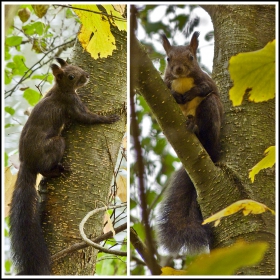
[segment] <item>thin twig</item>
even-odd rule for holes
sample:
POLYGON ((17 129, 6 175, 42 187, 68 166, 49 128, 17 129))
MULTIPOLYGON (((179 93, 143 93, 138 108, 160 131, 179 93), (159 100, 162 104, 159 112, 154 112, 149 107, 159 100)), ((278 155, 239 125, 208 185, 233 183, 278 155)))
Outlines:
MULTIPOLYGON (((52 52, 56 49, 71 43, 74 42, 75 42, 76 39, 73 39, 69 41, 60 45, 55 47, 49 51, 45 53, 43 57, 27 70, 23 76, 21 78, 17 84, 11 89, 7 91, 5 91, 5 98, 6 98, 12 95, 12 94, 20 84, 30 77, 35 71, 42 67, 40 63, 48 54, 52 52), (33 69, 38 63, 39 65, 37 68, 33 69)), ((45 63, 47 63, 53 59, 51 58, 45 63)))
MULTIPOLYGON (((131 72, 130 95, 131 119, 131 124, 132 136, 134 141, 134 145, 136 153, 136 163, 138 178, 139 190, 139 194, 142 213, 142 219, 144 226, 145 230, 147 247, 150 251, 145 260, 147 265, 151 271, 153 275, 160 275, 161 271, 157 262, 155 258, 156 252, 152 235, 147 208, 146 188, 144 178, 144 172, 145 174, 144 166, 144 162, 142 154, 142 150, 141 145, 139 140, 140 134, 138 125, 134 100, 135 97, 134 92, 136 85, 137 74, 139 69, 134 64, 134 67, 131 67, 131 72)), ((131 34, 131 48, 131 58, 133 59, 137 57, 137 55, 134 51, 133 44, 135 44, 136 39, 135 35, 136 27, 136 19, 137 9, 133 4, 131 7, 131 23, 133 23, 130 29, 131 34)))
MULTIPOLYGON (((74 244, 67 248, 63 250, 62 250, 51 257, 52 262, 56 261, 64 257, 69 254, 88 247, 89 245, 84 241, 79 243, 74 244)), ((113 232, 111 231, 100 236, 95 238, 93 241, 96 243, 106 240, 113 237, 113 232)), ((127 229, 127 223, 124 224, 114 229, 116 234, 127 229)))
POLYGON ((102 211, 105 211, 109 209, 114 209, 122 207, 124 207, 124 205, 122 203, 121 205, 111 206, 107 207, 105 206, 91 211, 84 217, 79 226, 80 233, 84 241, 88 244, 101 251, 106 253, 113 254, 121 256, 127 256, 127 252, 125 252, 114 250, 107 249, 103 247, 89 239, 87 237, 84 232, 84 226, 87 220, 92 216, 102 211))
POLYGON ((120 21, 126 21, 126 19, 125 18, 121 18, 116 16, 107 14, 107 13, 95 11, 90 10, 82 8, 74 7, 70 5, 67 6, 67 5, 54 4, 54 7, 57 6, 69 8, 73 9, 80 10, 93 13, 98 14, 109 17, 110 18, 114 18, 120 21))

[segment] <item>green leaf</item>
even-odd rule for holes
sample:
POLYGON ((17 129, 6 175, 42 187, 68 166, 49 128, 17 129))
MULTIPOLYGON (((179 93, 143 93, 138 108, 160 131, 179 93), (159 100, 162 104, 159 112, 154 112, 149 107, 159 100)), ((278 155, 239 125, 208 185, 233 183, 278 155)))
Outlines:
POLYGON ((157 141, 155 146, 154 149, 155 154, 162 155, 167 143, 166 144, 166 140, 164 139, 159 139, 161 140, 157 141))
POLYGON ((34 75, 30 78, 33 79, 37 79, 43 81, 43 80, 49 83, 52 83, 54 78, 53 79, 53 75, 47 74, 43 74, 45 75, 34 75))
POLYGON ((158 195, 155 191, 148 191, 146 194, 147 200, 147 204, 150 205, 153 203, 158 195))
POLYGON ((275 97, 275 40, 271 41, 262 49, 257 51, 245 53, 241 53, 231 58, 229 64, 229 71, 232 79, 235 85, 230 89, 229 94, 234 106, 237 106, 241 104, 245 94, 249 95, 249 101, 259 102, 266 101, 275 97))
POLYGON ((275 163, 275 158, 276 150, 275 146, 272 146, 265 150, 265 157, 259 162, 251 169, 250 170, 249 177, 253 184, 256 174, 258 174, 260 170, 268 168, 271 168, 275 163))
POLYGON ((215 249, 209 254, 205 254, 198 257, 188 266, 187 271, 187 275, 233 275, 238 269, 242 267, 256 265, 262 260, 265 253, 268 248, 268 242, 260 242, 246 243, 240 241, 231 246, 231 247, 215 249))
POLYGON ((12 47, 10 46, 16 46, 21 44, 23 38, 20 36, 14 36, 6 38, 5 42, 8 46, 12 47))
POLYGON ((12 75, 11 71, 10 71, 7 69, 5 69, 5 85, 10 84, 12 80, 13 75, 12 75))
POLYGON ((9 158, 8 154, 5 152, 4 156, 5 166, 6 168, 8 166, 8 162, 9 158))
POLYGON ((15 55, 13 58, 13 62, 9 62, 6 66, 8 68, 12 69, 11 73, 12 75, 16 75, 23 76, 26 72, 28 69, 25 65, 25 57, 21 55, 15 55))
POLYGON ((30 89, 25 90, 23 96, 28 102, 31 106, 35 106, 41 98, 41 94, 38 92, 29 88, 30 89))
POLYGON ((5 112, 9 113, 10 115, 14 115, 15 111, 12 107, 7 106, 6 108, 5 106, 5 112))
POLYGON ((22 27, 25 34, 30 35, 35 35, 33 34, 41 36, 43 33, 45 26, 46 25, 39 21, 37 22, 31 23, 26 25, 22 27))
POLYGON ((166 25, 162 23, 161 19, 160 21, 155 22, 151 23, 150 22, 148 26, 147 24, 145 31, 147 31, 145 32, 149 34, 152 33, 156 33, 160 30, 164 30, 166 29, 166 25))
POLYGON ((5 59, 6 61, 11 59, 11 55, 9 51, 10 51, 10 49, 6 44, 5 47, 5 59))
POLYGON ((69 19, 75 17, 75 15, 72 10, 73 9, 68 9, 70 8, 66 9, 65 15, 66 13, 66 18, 69 19))
POLYGON ((141 266, 139 265, 137 266, 132 270, 131 271, 131 275, 137 275, 137 276, 141 275, 145 275, 145 267, 141 265, 141 266))
MULTIPOLYGON (((112 263, 110 259, 104 259, 106 260, 98 261, 96 267, 96 271, 97 275, 112 275, 114 271, 114 266, 113 268, 112 263)), ((104 255, 105 257, 105 254, 104 255)))
POLYGON ((42 53, 46 52, 47 49, 46 48, 47 46, 46 39, 42 38, 39 39, 41 40, 35 39, 33 41, 32 50, 33 50, 37 53, 42 53))
POLYGON ((144 241, 145 239, 145 231, 144 227, 142 223, 135 223, 133 226, 133 228, 136 232, 138 236, 140 239, 140 240, 144 241))
POLYGON ((14 124, 8 123, 9 124, 5 124, 4 128, 7 128, 15 126, 14 124))
POLYGON ((6 260, 5 263, 5 271, 6 273, 10 273, 11 272, 11 268, 12 264, 11 260, 6 260))
POLYGON ((131 210, 137 206, 137 203, 132 199, 130 199, 130 210, 131 210))

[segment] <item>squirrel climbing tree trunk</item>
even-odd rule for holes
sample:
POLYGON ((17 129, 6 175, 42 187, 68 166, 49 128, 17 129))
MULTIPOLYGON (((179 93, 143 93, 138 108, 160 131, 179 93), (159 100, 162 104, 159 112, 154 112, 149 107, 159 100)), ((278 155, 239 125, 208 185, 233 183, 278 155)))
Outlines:
MULTIPOLYGON (((78 65, 90 74, 90 80, 88 84, 78 91, 82 100, 92 112, 107 115, 113 113, 120 115, 121 119, 118 123, 108 126, 104 125, 86 126, 78 124, 73 124, 65 131, 66 150, 62 161, 69 165, 71 170, 65 177, 54 178, 47 181, 48 197, 45 212, 43 219, 46 242, 51 253, 53 255, 81 241, 79 230, 79 225, 84 216, 91 210, 108 205, 108 201, 113 174, 120 145, 125 132, 126 118, 126 50, 126 35, 111 26, 112 32, 116 40, 117 49, 111 57, 94 60, 82 47, 78 41, 71 58, 71 63, 78 65)), ((95 271, 95 262, 98 251, 92 247, 87 248, 72 252, 52 263, 52 275, 93 275, 95 271)), ((90 218, 85 227, 85 233, 92 238, 96 237, 102 234, 104 214, 101 214, 90 218)))

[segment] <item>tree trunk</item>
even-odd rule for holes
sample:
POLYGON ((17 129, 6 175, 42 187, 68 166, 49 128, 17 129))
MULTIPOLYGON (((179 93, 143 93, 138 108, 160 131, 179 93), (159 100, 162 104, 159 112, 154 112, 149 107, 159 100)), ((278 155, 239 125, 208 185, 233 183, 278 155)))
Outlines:
MULTIPOLYGON (((263 48, 267 43, 275 38, 275 5, 218 5, 212 6, 202 6, 210 15, 213 21, 215 42, 213 72, 213 78, 216 82, 220 91, 225 110, 225 120, 222 132, 223 146, 223 161, 226 165, 238 178, 241 197, 246 197, 265 204, 275 210, 275 173, 270 170, 261 171, 257 176, 253 185, 248 177, 249 169, 262 159, 265 149, 275 144, 275 99, 267 102, 258 103, 248 102, 246 97, 241 106, 233 107, 228 94, 229 90, 232 86, 228 70, 228 60, 237 53, 253 51, 263 48)), ((231 244, 233 239, 242 238, 248 241, 267 241, 270 246, 263 260, 259 266, 248 269, 243 269, 241 273, 247 274, 254 274, 271 275, 275 274, 275 219, 271 214, 265 213, 256 217, 237 215, 227 219, 231 225, 225 224, 216 229, 217 245, 224 246, 231 244)))
MULTIPOLYGON (((90 111, 106 115, 115 114, 121 115, 121 120, 114 124, 90 125, 73 124, 64 134, 66 142, 66 150, 62 163, 68 164, 72 170, 66 176, 48 180, 48 198, 44 220, 44 230, 49 249, 52 255, 76 243, 80 242, 79 225, 83 217, 90 211, 108 204, 108 199, 115 165, 122 138, 125 132, 126 118, 126 112, 125 108, 126 100, 126 34, 112 27, 111 29, 116 40, 117 49, 112 56, 96 60, 92 59, 89 53, 83 50, 78 41, 75 47, 71 63, 79 66, 90 74, 90 82, 79 90, 79 95, 90 111)), ((98 251, 91 247, 86 248, 72 253, 52 263, 52 274, 59 275, 93 275, 95 271, 95 262, 98 251)), ((91 217, 85 226, 85 232, 89 238, 93 238, 102 234, 104 214, 100 214, 95 217, 91 217)))

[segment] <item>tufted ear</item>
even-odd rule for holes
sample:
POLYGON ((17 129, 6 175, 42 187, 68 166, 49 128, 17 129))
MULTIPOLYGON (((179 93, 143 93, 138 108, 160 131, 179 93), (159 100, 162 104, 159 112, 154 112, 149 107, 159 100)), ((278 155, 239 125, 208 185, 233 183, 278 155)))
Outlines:
POLYGON ((63 76, 64 71, 57 65, 55 64, 51 64, 51 66, 50 66, 52 70, 53 74, 56 78, 57 80, 61 80, 63 76))
POLYGON ((58 57, 55 58, 57 61, 61 66, 61 67, 65 67, 67 64, 68 66, 67 62, 62 59, 58 57))
POLYGON ((196 53, 198 46, 199 43, 198 38, 200 34, 197 30, 196 32, 193 33, 191 40, 190 45, 189 45, 191 49, 193 54, 196 56, 196 53))
POLYGON ((169 41, 164 33, 161 34, 162 44, 166 52, 167 53, 168 53, 172 46, 171 45, 169 41))

